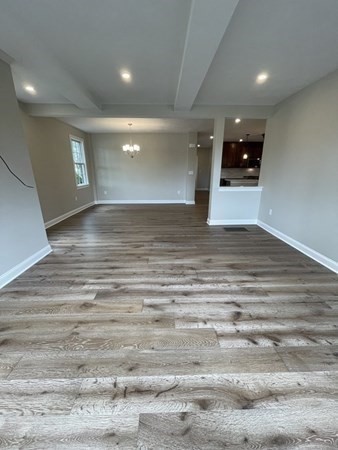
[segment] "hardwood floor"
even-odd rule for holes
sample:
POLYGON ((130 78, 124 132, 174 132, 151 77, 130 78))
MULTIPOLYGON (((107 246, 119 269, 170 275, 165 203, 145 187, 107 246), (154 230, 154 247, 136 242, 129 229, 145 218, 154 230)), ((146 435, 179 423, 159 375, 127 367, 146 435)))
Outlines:
POLYGON ((47 231, 54 252, 0 291, 0 448, 25 449, 240 449, 251 448, 274 449, 321 449, 338 448, 338 280, 336 275, 257 227, 248 225, 247 231, 225 231, 223 227, 206 226, 207 206, 202 203, 196 206, 171 205, 141 206, 98 206, 72 217, 47 231))

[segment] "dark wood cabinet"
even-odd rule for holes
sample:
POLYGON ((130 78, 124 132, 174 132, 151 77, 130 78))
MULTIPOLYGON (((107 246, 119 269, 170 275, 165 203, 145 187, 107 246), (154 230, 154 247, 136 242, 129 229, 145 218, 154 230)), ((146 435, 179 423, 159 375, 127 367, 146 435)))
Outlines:
POLYGON ((260 163, 262 156, 263 146, 263 142, 223 142, 222 168, 237 168, 256 167, 260 167, 260 163), (248 157, 245 159, 242 157, 246 154, 248 157))

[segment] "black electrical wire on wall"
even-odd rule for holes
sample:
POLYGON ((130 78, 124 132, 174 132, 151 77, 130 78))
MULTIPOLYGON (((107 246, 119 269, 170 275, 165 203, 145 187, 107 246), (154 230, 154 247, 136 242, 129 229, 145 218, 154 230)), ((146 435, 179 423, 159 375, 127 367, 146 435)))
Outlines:
POLYGON ((28 188, 34 188, 34 186, 32 186, 28 185, 21 180, 11 169, 3 157, 0 154, 0 158, 10 173, 23 185, 28 188))

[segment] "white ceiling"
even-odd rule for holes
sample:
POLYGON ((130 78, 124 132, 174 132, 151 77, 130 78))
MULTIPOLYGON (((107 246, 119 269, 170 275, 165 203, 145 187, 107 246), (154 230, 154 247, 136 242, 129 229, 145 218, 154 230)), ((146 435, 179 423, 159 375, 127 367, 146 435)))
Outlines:
MULTIPOLYGON (((113 132, 122 129, 132 116, 135 126, 144 131, 190 131, 209 132, 211 122, 207 120, 192 121, 192 119, 211 119, 217 116, 265 119, 276 104, 304 87, 338 68, 338 0, 332 0, 58 0, 0 0, 0 58, 5 53, 11 65, 18 99, 29 104, 30 112, 34 115, 57 117, 84 130, 95 132, 113 132), (265 84, 257 85, 254 79, 263 69, 271 75, 265 84), (132 73, 132 81, 124 84, 119 74, 123 68, 132 73), (37 92, 35 96, 28 94, 23 87, 27 83, 34 85, 37 92)), ((238 127, 231 130, 229 121, 229 135, 238 137, 238 127)), ((250 132, 248 122, 243 121, 242 126, 247 126, 246 132, 250 132)))
POLYGON ((150 132, 153 133, 171 133, 174 129, 176 133, 197 132, 207 132, 207 133, 213 129, 213 120, 209 119, 174 119, 152 118, 93 118, 65 117, 59 119, 77 128, 81 127, 82 130, 90 133, 107 133, 111 132, 116 133, 125 132, 129 132, 129 128, 128 123, 132 123, 132 131, 142 133, 150 132))

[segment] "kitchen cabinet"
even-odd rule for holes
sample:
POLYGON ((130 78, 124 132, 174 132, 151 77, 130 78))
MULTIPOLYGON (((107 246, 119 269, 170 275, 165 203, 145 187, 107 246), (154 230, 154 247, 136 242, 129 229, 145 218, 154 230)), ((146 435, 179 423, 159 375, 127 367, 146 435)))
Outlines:
POLYGON ((260 163, 262 156, 263 146, 263 142, 223 142, 222 167, 225 168, 237 168, 256 167, 260 167, 260 163), (244 154, 248 155, 248 159, 243 159, 244 154))

